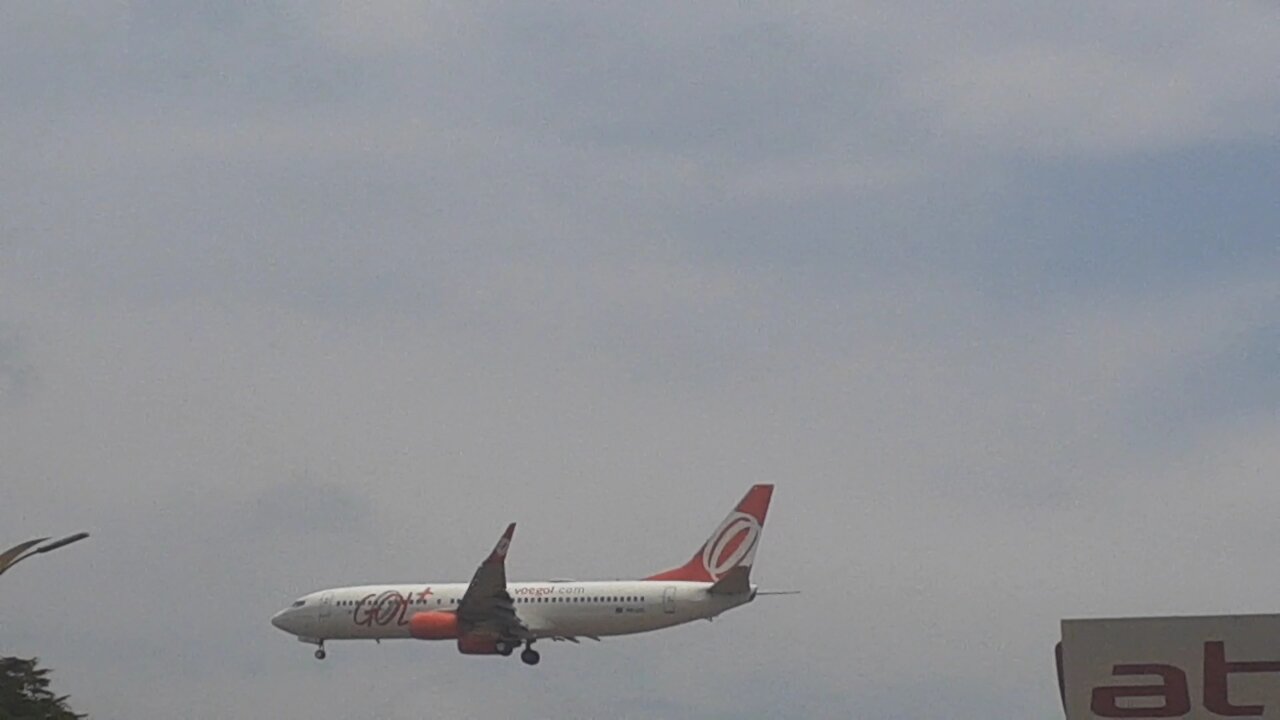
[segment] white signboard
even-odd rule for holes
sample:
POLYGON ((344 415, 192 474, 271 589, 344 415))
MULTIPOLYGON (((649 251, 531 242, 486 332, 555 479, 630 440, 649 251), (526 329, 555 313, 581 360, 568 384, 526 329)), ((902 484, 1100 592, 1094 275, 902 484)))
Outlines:
POLYGON ((1059 649, 1059 674, 1067 720, 1099 720, 1112 718, 1210 720, 1233 718, 1280 720, 1280 615, 1222 616, 1072 620, 1062 621, 1062 643, 1059 649))

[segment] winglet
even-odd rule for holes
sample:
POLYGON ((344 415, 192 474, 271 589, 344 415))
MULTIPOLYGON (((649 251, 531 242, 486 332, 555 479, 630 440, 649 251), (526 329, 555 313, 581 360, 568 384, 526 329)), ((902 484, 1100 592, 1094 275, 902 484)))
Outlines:
POLYGON ((504 561, 517 524, 513 522, 509 525, 489 556, 485 563, 500 563, 504 561))

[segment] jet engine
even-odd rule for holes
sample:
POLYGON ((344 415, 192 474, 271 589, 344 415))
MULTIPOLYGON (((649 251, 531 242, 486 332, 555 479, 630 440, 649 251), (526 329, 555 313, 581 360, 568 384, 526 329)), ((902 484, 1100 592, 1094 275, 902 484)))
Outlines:
POLYGON ((456 613, 439 611, 417 612, 409 620, 409 629, 411 637, 424 640, 435 640, 459 638, 458 619, 456 613))
MULTIPOLYGON (((470 633, 458 636, 457 641, 458 651, 463 654, 485 655, 490 654, 500 654, 497 645, 497 638, 490 635, 470 633)), ((509 650, 504 654, 510 654, 509 650)))

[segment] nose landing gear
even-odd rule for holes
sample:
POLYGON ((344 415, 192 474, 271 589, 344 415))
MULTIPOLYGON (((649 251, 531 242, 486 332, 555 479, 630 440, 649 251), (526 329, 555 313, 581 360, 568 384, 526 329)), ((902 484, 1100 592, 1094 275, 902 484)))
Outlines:
POLYGON ((326 657, 326 652, 324 648, 324 640, 320 639, 306 638, 299 638, 302 642, 315 645, 317 648, 314 652, 314 657, 318 660, 324 660, 326 657))

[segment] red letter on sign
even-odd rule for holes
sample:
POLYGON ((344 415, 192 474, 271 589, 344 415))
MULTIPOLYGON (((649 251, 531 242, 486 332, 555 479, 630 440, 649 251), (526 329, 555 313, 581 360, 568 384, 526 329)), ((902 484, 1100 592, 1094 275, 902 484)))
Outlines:
POLYGON ((1213 641, 1204 643, 1204 677, 1205 707, 1216 714, 1224 716, 1249 716, 1254 717, 1262 715, 1265 709, 1264 705, 1233 705, 1229 699, 1228 676, 1233 673, 1265 673, 1280 672, 1280 661, 1226 662, 1225 649, 1223 641, 1213 641))
POLYGON ((1113 669, 1114 676, 1149 675, 1159 676, 1163 682, 1159 685, 1115 686, 1094 688, 1091 703, 1091 710, 1094 715, 1113 718, 1159 718, 1180 717, 1190 712, 1191 707, 1186 674, 1177 667, 1159 664, 1141 665, 1116 665, 1113 669), (1120 707, 1119 702, 1122 698, 1146 698, 1161 697, 1164 703, 1158 707, 1120 707))

